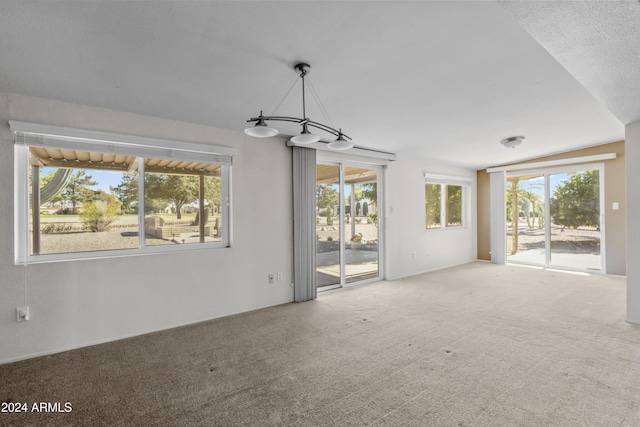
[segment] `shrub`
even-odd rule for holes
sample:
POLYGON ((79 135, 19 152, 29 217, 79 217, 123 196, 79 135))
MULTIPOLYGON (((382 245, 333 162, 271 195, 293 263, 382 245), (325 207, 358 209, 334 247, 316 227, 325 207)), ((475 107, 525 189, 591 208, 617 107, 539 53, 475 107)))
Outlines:
POLYGON ((368 216, 368 218, 369 222, 374 224, 377 226, 378 224, 377 213, 370 213, 368 216))
POLYGON ((333 210, 332 208, 328 208, 327 211, 327 225, 333 225, 333 210))
POLYGON ((111 223, 115 222, 120 211, 121 203, 114 195, 103 192, 97 195, 95 200, 89 201, 84 203, 82 213, 79 215, 81 220, 87 229, 96 232, 100 232, 109 230, 111 223))
POLYGON ((41 226, 41 234, 55 234, 69 232, 75 232, 82 231, 82 228, 76 226, 72 223, 46 223, 41 226))

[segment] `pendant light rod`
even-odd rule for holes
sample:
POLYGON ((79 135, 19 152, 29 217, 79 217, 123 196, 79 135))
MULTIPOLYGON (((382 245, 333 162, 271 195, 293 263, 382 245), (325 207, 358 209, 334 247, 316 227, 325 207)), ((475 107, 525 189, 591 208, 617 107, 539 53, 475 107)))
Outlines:
POLYGON ((350 148, 353 147, 352 139, 341 131, 328 125, 310 120, 306 115, 306 102, 305 79, 306 75, 310 72, 310 64, 301 62, 294 65, 294 69, 299 75, 301 79, 302 89, 302 118, 286 116, 263 116, 262 111, 259 116, 248 119, 247 122, 256 122, 256 126, 245 129, 245 133, 251 136, 260 137, 266 137, 278 135, 278 130, 267 125, 265 121, 269 120, 276 121, 294 122, 300 124, 303 128, 302 134, 291 138, 295 142, 306 144, 312 142, 317 141, 321 138, 308 132, 309 127, 321 130, 337 137, 340 145, 350 148))
POLYGON ((302 100, 303 118, 307 119, 306 113, 306 109, 305 86, 305 77, 309 71, 310 67, 307 63, 298 63, 294 68, 300 73, 300 77, 302 81, 302 100))

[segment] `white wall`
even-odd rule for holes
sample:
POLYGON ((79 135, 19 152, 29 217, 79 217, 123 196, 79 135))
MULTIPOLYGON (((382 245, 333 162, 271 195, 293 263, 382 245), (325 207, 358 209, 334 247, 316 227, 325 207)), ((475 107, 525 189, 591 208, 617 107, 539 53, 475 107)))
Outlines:
POLYGON ((640 121, 626 126, 625 144, 626 198, 627 207, 626 211, 627 249, 627 322, 640 325, 640 265, 638 261, 640 257, 640 224, 638 220, 640 209, 640 193, 637 188, 640 181, 640 121))
MULTIPOLYGON (((292 274, 292 216, 291 153, 282 139, 258 140, 233 131, 35 98, 0 93, 0 174, 0 237, 0 363, 66 350, 293 301, 292 274), (175 253, 18 266, 14 265, 14 171, 13 134, 9 131, 8 120, 14 120, 173 140, 231 146, 236 149, 232 174, 233 216, 232 248, 175 253), (30 306, 31 321, 16 323, 16 306, 30 306), (267 273, 284 272, 284 281, 267 285, 267 273)), ((387 277, 396 278, 473 261, 476 257, 476 205, 475 172, 401 158, 387 167, 387 277), (469 195, 469 227, 459 230, 425 231, 424 172, 468 176, 474 179, 469 195)))
POLYGON ((470 262, 477 259, 476 204, 476 171, 447 166, 440 163, 428 163, 400 157, 398 161, 391 163, 387 169, 387 196, 386 201, 387 223, 386 235, 388 268, 386 277, 393 279, 470 262), (459 229, 439 230, 426 230, 425 195, 425 179, 423 175, 427 172, 437 174, 463 176, 473 179, 469 192, 468 209, 468 227, 459 229))
POLYGON ((291 153, 281 139, 258 140, 235 132, 197 125, 40 99, 0 93, 0 200, 0 347, 0 363, 121 338, 292 301, 292 236, 291 153), (7 120, 15 120, 175 140, 233 146, 237 151, 232 172, 233 218, 233 248, 165 254, 20 266, 14 265, 14 241, 13 187, 14 179, 13 134, 9 130, 7 120), (23 305, 30 305, 31 321, 16 323, 15 308, 23 305), (267 285, 267 273, 284 272, 284 281, 267 285))

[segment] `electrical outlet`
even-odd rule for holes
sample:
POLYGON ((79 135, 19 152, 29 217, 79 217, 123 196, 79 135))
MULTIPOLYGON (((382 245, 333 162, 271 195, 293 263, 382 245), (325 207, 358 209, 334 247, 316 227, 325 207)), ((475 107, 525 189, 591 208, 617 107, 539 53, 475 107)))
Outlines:
POLYGON ((270 273, 269 275, 268 273, 268 282, 269 284, 273 284, 274 282, 274 274, 270 273))
POLYGON ((282 282, 283 280, 283 273, 281 272, 277 272, 277 282, 282 282))
POLYGON ((21 307, 17 307, 16 311, 17 321, 18 322, 28 321, 30 318, 29 311, 29 307, 27 306, 23 306, 21 307))

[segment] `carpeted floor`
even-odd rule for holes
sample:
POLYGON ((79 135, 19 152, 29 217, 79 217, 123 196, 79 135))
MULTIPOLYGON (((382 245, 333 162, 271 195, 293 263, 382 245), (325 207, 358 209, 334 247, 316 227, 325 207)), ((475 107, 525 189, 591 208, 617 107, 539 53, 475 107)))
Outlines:
POLYGON ((0 402, 50 402, 71 403, 71 413, 0 413, 0 425, 78 425, 327 426, 640 426, 640 328, 625 324, 626 286, 625 278, 596 275, 589 276, 478 262, 405 279, 322 293, 316 301, 299 304, 289 304, 107 344, 0 366, 0 402))

